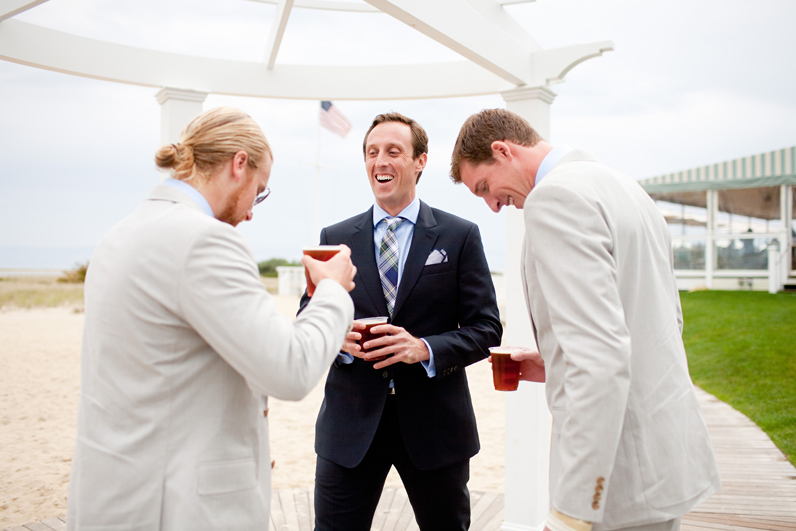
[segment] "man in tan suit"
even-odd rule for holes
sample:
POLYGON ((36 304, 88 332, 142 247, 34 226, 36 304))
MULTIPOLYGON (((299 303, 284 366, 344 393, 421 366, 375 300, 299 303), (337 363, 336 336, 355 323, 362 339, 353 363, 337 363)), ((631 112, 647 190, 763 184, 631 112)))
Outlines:
POLYGON ((528 353, 522 369, 528 380, 537 380, 541 362, 545 369, 547 401, 553 417, 550 474, 551 512, 546 525, 551 530, 625 529, 658 531, 678 529, 680 517, 720 488, 718 474, 707 430, 694 393, 681 336, 683 321, 674 274, 669 230, 652 200, 634 180, 595 161, 585 152, 549 146, 523 118, 501 108, 476 113, 463 124, 453 153, 452 177, 483 199, 495 213, 508 204, 524 209, 525 225, 523 283, 541 360, 537 364, 528 353))
POLYGON ((267 530, 269 525, 271 461, 268 448, 267 395, 289 400, 299 400, 312 389, 337 355, 354 317, 350 296, 355 270, 345 245, 337 257, 325 263, 303 258, 317 287, 313 299, 293 324, 278 312, 273 299, 264 289, 248 244, 233 226, 252 217, 252 207, 266 197, 273 155, 260 127, 249 117, 236 109, 220 108, 199 115, 183 132, 180 143, 162 147, 155 157, 159 167, 173 169, 173 177, 157 187, 137 210, 110 230, 101 241, 91 261, 85 285, 85 325, 82 352, 78 431, 68 501, 67 527, 71 530, 267 530))

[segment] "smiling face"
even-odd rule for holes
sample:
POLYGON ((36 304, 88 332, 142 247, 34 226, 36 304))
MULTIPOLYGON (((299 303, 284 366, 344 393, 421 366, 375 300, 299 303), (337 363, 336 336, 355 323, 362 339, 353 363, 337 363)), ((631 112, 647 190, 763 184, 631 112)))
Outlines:
POLYGON ((365 157, 366 169, 372 190, 378 205, 391 215, 396 216, 415 199, 416 185, 418 175, 425 167, 427 156, 424 152, 414 160, 410 125, 398 122, 389 121, 380 124, 372 129, 365 144, 365 157))
POLYGON ((460 166, 459 172, 461 180, 473 194, 484 199, 490 209, 497 213, 503 206, 510 205, 522 210, 526 198, 534 186, 523 172, 523 168, 516 157, 506 157, 498 154, 492 161, 474 165, 467 161, 463 161, 460 166))

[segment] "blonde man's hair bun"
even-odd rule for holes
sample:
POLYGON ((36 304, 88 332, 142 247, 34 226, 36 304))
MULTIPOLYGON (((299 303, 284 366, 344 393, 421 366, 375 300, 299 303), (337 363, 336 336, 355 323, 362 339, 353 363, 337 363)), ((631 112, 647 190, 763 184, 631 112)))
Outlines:
POLYGON ((156 153, 155 162, 159 168, 172 171, 173 178, 197 184, 201 184, 207 181, 216 169, 240 151, 247 152, 249 166, 256 169, 267 155, 273 156, 268 142, 258 124, 248 115, 237 109, 229 107, 219 107, 203 113, 192 120, 181 134, 179 142, 162 146, 156 153))

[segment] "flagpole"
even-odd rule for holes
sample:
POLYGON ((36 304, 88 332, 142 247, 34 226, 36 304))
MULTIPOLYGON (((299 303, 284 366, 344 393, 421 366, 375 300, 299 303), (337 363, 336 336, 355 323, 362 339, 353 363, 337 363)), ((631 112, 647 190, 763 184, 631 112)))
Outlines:
POLYGON ((321 150, 320 146, 321 138, 321 128, 320 117, 318 121, 317 131, 316 154, 316 165, 315 188, 315 204, 314 227, 314 238, 319 238, 321 229, 320 224, 320 156, 321 150))

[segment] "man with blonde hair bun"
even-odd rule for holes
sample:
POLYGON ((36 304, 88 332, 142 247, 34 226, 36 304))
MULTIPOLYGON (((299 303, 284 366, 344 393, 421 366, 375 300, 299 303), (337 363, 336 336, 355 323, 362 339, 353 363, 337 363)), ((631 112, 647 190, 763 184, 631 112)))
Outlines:
POLYGON ((268 529, 270 502, 270 459, 268 443, 267 396, 299 401, 312 389, 339 352, 354 315, 350 295, 356 270, 345 245, 335 258, 325 263, 304 256, 303 262, 317 286, 313 299, 294 323, 281 314, 263 286, 249 246, 234 226, 253 217, 253 207, 267 197, 273 155, 260 127, 248 116, 237 109, 219 108, 201 114, 188 125, 178 143, 161 147, 156 156, 157 165, 172 170, 172 178, 157 186, 146 201, 105 235, 91 260, 85 284, 85 327, 82 347, 81 382, 78 429, 68 501, 68 530, 165 530, 268 529))
POLYGON ((523 380, 545 381, 547 401, 552 415, 550 470, 550 513, 546 527, 552 531, 587 530, 668 531, 679 529, 680 517, 719 489, 719 477, 707 429, 693 389, 681 336, 683 321, 673 265, 669 228, 655 204, 635 180, 602 164, 583 151, 549 145, 522 117, 503 109, 490 109, 471 116, 463 125, 454 148, 451 169, 453 180, 464 184, 496 213, 507 204, 524 210, 525 230, 522 269, 523 287, 539 352, 529 351, 511 357, 520 360, 523 380))

